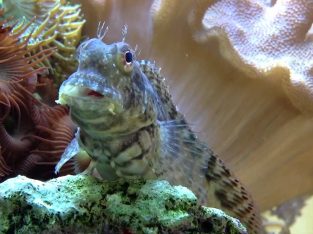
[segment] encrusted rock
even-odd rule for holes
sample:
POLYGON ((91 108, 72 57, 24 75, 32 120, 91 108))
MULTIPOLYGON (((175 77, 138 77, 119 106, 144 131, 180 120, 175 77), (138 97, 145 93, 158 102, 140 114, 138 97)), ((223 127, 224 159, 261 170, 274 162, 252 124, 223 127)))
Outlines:
POLYGON ((144 180, 105 182, 100 182, 93 178, 85 175, 60 177, 46 182, 37 181, 21 176, 7 180, 0 185, 0 233, 200 233, 246 233, 246 229, 235 219, 228 216, 220 210, 198 206, 196 197, 190 190, 181 186, 171 186, 167 181, 161 180, 142 181, 144 180))

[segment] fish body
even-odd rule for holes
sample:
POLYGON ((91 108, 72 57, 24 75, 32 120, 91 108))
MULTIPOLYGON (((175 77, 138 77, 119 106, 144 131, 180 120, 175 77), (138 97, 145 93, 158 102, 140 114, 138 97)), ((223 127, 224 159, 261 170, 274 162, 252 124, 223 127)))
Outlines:
POLYGON ((138 176, 148 178, 156 177, 157 171, 150 165, 155 165, 160 147, 157 139, 158 133, 157 122, 156 97, 152 87, 146 76, 145 77, 133 57, 134 53, 128 45, 123 42, 107 45, 98 39, 91 39, 80 46, 78 53, 79 66, 78 71, 71 75, 60 87, 59 98, 58 102, 70 106, 72 120, 80 127, 79 136, 74 139, 78 144, 91 157, 94 167, 90 170, 94 170, 104 179, 112 179, 120 177, 134 177, 138 176))
POLYGON ((241 220, 248 228, 251 233, 260 233, 261 231, 259 215, 251 197, 246 190, 233 174, 224 164, 206 145, 199 141, 193 131, 189 127, 182 114, 178 112, 172 101, 164 78, 160 73, 160 69, 154 64, 148 61, 137 61, 134 50, 124 41, 110 44, 106 44, 99 38, 94 38, 82 43, 78 50, 79 68, 60 87, 58 103, 70 106, 71 119, 79 126, 79 130, 65 151, 56 167, 56 172, 61 168, 63 164, 82 150, 88 154, 91 160, 88 170, 97 177, 108 180, 113 180, 120 177, 129 178, 143 177, 148 179, 153 178, 164 178, 175 184, 181 184, 187 186, 195 192, 203 203, 222 209, 241 220))

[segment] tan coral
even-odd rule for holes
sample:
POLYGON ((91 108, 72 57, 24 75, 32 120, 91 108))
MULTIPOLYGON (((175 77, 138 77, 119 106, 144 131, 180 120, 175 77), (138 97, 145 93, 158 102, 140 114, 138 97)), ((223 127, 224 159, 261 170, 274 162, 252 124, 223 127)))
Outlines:
POLYGON ((206 41, 210 38, 215 37, 219 39, 222 54, 235 66, 243 71, 250 77, 275 79, 282 87, 295 106, 303 111, 313 111, 313 91, 311 88, 313 84, 313 63, 311 58, 313 57, 313 50, 312 39, 308 33, 313 21, 313 1, 279 0, 272 6, 265 6, 262 2, 243 0, 231 1, 226 0, 217 2, 208 9, 205 14, 203 20, 204 31, 202 30, 198 39, 201 41, 206 41))

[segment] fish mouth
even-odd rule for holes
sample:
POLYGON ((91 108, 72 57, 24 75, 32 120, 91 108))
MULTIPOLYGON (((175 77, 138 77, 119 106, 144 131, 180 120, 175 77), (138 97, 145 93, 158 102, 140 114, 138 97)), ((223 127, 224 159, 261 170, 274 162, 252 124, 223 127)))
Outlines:
POLYGON ((56 103, 69 106, 69 107, 84 111, 98 111, 100 106, 102 110, 104 109, 113 114, 116 114, 122 111, 122 106, 120 100, 114 96, 114 92, 108 89, 104 94, 92 89, 87 87, 67 84, 60 88, 58 101, 56 99, 56 103))
POLYGON ((71 85, 65 85, 59 92, 59 99, 55 102, 62 105, 67 105, 71 106, 71 103, 76 100, 84 101, 96 101, 104 98, 104 95, 99 92, 89 88, 81 86, 71 85))
POLYGON ((104 97, 104 95, 94 90, 90 89, 88 90, 87 88, 87 96, 95 97, 96 98, 100 98, 104 97))

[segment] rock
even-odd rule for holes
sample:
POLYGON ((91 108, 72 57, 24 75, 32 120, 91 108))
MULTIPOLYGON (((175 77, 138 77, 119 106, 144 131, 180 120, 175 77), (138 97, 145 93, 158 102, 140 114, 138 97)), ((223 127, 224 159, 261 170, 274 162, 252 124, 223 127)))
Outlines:
POLYGON ((7 180, 0 185, 0 233, 200 233, 247 233, 243 225, 237 220, 217 209, 204 207, 197 205, 197 199, 191 191, 181 186, 172 186, 165 180, 138 180, 128 181, 122 180, 111 182, 101 182, 92 177, 84 175, 66 176, 44 182, 34 180, 21 176, 7 180))

